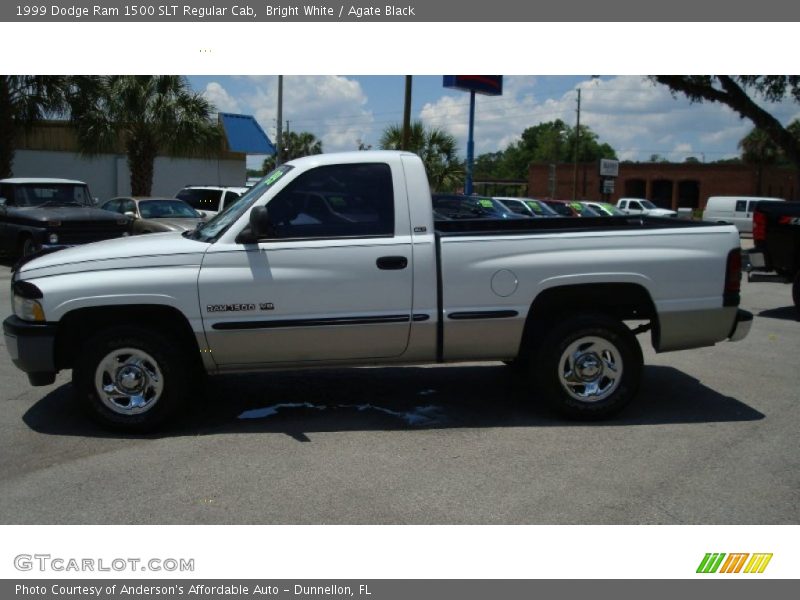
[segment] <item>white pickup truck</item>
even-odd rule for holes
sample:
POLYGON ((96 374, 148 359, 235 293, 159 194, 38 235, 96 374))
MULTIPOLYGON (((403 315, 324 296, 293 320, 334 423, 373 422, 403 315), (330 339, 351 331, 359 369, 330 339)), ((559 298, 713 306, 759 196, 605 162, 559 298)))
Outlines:
POLYGON ((305 157, 279 167, 223 212, 191 232, 157 234, 96 243, 40 256, 19 265, 12 278, 14 315, 4 321, 5 340, 14 363, 28 374, 32 385, 50 385, 59 370, 70 368, 79 400, 107 426, 146 431, 189 408, 203 374, 306 367, 499 360, 513 362, 532 377, 531 397, 544 397, 569 417, 593 419, 616 413, 635 395, 641 377, 642 353, 635 334, 650 328, 653 346, 658 352, 706 346, 746 336, 753 316, 739 309, 740 251, 738 232, 731 226, 645 217, 561 218, 502 221, 472 220, 433 222, 430 190, 422 162, 413 154, 398 152, 359 152, 305 157))

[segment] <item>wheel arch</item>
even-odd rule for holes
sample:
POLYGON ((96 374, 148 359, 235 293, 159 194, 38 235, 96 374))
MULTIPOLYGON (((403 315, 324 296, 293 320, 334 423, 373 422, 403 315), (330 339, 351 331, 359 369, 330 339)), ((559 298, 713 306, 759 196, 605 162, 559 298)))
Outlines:
POLYGON ((191 353, 193 362, 202 365, 198 340, 186 316, 177 308, 161 304, 137 304, 76 308, 61 317, 55 341, 55 360, 58 369, 68 369, 74 366, 78 348, 88 335, 108 327, 133 324, 138 327, 149 328, 174 338, 191 353))
POLYGON ((602 313, 622 321, 627 320, 646 320, 650 322, 654 346, 657 347, 659 331, 658 316, 653 300, 648 290, 642 284, 629 282, 616 282, 614 283, 581 283, 553 286, 543 290, 534 298, 527 315, 521 344, 520 353, 528 352, 535 344, 536 340, 547 327, 567 315, 588 312, 602 313))

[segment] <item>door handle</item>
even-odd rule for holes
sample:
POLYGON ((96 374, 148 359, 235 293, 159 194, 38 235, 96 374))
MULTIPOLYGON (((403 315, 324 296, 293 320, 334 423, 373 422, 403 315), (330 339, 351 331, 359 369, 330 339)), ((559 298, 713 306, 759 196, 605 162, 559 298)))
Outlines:
POLYGON ((398 270, 405 269, 408 264, 408 259, 403 256, 385 256, 377 259, 376 262, 377 267, 382 270, 398 270))

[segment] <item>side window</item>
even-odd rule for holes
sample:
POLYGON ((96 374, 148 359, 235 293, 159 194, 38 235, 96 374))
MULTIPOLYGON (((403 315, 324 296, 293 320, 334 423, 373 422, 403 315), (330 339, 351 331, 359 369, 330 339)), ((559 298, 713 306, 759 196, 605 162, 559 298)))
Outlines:
POLYGON ((14 203, 14 197, 13 190, 11 185, 6 184, 4 185, 0 185, 0 197, 5 198, 8 204, 10 205, 14 203))
POLYGON ((738 200, 737 202, 736 200, 735 211, 738 212, 746 212, 747 210, 747 201, 745 200, 738 200))
POLYGON ((393 187, 390 166, 381 163, 335 165, 319 167, 301 175, 268 203, 267 208, 273 228, 273 238, 292 238, 389 237, 394 234, 394 210, 393 187))
POLYGON ((224 198, 223 207, 227 207, 228 205, 232 203, 239 198, 240 198, 240 194, 233 192, 229 191, 224 194, 224 198))
POLYGON ((638 210, 642 210, 642 207, 640 203, 635 201, 631 201, 629 204, 629 209, 638 210))
POLYGON ((120 208, 118 212, 123 213, 129 212, 136 213, 135 203, 131 200, 122 200, 120 208))
POLYGON ((119 208, 121 200, 111 200, 102 205, 102 209, 115 212, 120 212, 119 208))

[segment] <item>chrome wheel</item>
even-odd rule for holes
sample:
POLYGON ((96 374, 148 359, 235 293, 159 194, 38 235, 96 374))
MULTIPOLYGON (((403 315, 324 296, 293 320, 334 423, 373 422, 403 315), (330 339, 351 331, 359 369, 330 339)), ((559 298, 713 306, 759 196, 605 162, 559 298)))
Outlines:
POLYGON ((561 355, 558 365, 558 375, 560 384, 571 397, 582 402, 592 403, 602 401, 608 397, 617 389, 623 374, 623 364, 620 351, 613 343, 601 337, 587 336, 580 338, 568 345, 561 355))
POLYGON ((115 413, 123 415, 137 415, 148 411, 157 403, 162 394, 164 386, 164 378, 158 363, 148 354, 140 349, 130 348, 121 348, 108 353, 99 363, 95 373, 94 383, 98 395, 103 404, 115 413))

